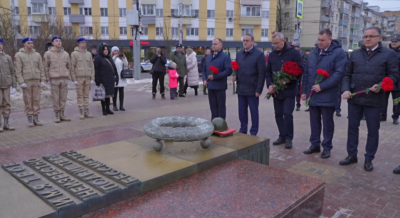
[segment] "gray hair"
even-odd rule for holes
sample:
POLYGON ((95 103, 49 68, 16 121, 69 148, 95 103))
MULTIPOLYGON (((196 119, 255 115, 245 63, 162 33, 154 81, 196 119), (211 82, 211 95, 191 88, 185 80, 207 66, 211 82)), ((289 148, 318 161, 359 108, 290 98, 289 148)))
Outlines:
POLYGON ((189 48, 188 49, 187 47, 186 52, 190 54, 193 53, 193 49, 189 48))
POLYGON ((365 31, 370 30, 374 30, 379 34, 377 35, 381 36, 381 29, 378 27, 369 27, 365 29, 364 32, 365 34, 365 31))
POLYGON ((275 32, 277 33, 273 34, 272 38, 280 37, 279 38, 279 39, 284 40, 285 39, 284 35, 280 32, 275 32))

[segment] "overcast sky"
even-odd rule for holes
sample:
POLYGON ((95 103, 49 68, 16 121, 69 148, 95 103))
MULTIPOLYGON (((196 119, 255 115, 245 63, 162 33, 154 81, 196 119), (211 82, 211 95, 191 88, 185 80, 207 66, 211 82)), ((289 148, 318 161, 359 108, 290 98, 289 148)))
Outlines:
POLYGON ((380 6, 380 10, 381 12, 386 11, 400 11, 400 0, 364 0, 364 2, 368 2, 369 3, 368 6, 373 6, 377 5, 380 6))

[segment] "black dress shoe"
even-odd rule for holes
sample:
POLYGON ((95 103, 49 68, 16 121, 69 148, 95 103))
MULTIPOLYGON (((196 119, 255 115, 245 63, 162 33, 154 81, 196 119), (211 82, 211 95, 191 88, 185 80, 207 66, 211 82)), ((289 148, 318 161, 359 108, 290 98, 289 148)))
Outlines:
POLYGON ((287 149, 291 149, 292 147, 292 140, 288 139, 287 141, 286 139, 285 148, 287 149))
POLYGON ((336 112, 336 116, 339 117, 341 117, 341 112, 336 112))
POLYGON ((321 158, 326 159, 330 157, 330 150, 324 150, 321 155, 321 158))
POLYGON ((297 106, 296 111, 300 111, 300 107, 298 107, 297 106))
POLYGON ((400 166, 396 168, 393 170, 394 175, 395 174, 400 174, 400 166))
POLYGON ((185 97, 185 95, 181 94, 183 95, 179 95, 179 97, 185 97))
POLYGON ((394 118, 393 120, 393 124, 398 125, 399 123, 398 118, 394 118))
POLYGON ((207 95, 209 94, 205 91, 204 90, 203 95, 207 95))
POLYGON ((358 161, 357 156, 349 156, 347 157, 338 164, 343 165, 348 165, 353 163, 357 163, 358 161))
POLYGON ((380 121, 387 121, 387 118, 386 117, 382 117, 381 116, 380 121))
POLYGON ((372 160, 365 159, 364 168, 367 172, 368 170, 368 172, 373 170, 373 167, 372 160))
POLYGON ((304 110, 306 111, 304 112, 309 112, 309 108, 308 108, 304 110))
POLYGON ((277 140, 273 142, 273 145, 278 145, 286 143, 286 139, 278 138, 277 140))
POLYGON ((316 147, 310 146, 311 147, 306 150, 302 152, 304 153, 305 154, 319 153, 320 151, 320 147, 316 147))
POLYGON ((107 111, 106 109, 106 113, 110 115, 111 115, 115 114, 110 110, 108 109, 107 111))
POLYGON ((118 111, 118 108, 115 106, 113 106, 113 110, 116 111, 118 111))

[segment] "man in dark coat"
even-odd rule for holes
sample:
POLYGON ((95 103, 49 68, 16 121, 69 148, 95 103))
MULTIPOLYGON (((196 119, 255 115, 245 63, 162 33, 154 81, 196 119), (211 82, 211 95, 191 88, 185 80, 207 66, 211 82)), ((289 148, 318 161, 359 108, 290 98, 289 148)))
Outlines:
POLYGON ((232 74, 231 62, 231 58, 227 54, 222 51, 223 44, 221 39, 218 38, 213 40, 212 44, 212 48, 213 52, 207 56, 202 72, 202 76, 203 80, 208 89, 208 96, 211 113, 211 120, 217 117, 222 117, 225 121, 226 117, 226 99, 227 81, 227 77, 232 74), (209 69, 210 65, 219 69, 219 74, 213 74, 209 69))
POLYGON ((281 70, 284 63, 288 61, 296 62, 301 69, 303 69, 303 64, 300 53, 292 46, 285 42, 284 34, 277 32, 272 37, 272 45, 274 46, 274 50, 270 53, 267 66, 266 75, 266 81, 269 93, 273 94, 273 99, 275 114, 275 118, 279 132, 279 138, 273 142, 273 145, 285 144, 285 148, 290 149, 292 148, 292 144, 294 128, 293 123, 293 113, 295 105, 295 96, 297 95, 298 91, 297 79, 291 81, 287 84, 287 88, 276 93, 273 86, 273 73, 281 70))
POLYGON ((254 46, 254 36, 250 34, 246 34, 243 38, 243 45, 244 49, 238 52, 236 56, 236 61, 240 68, 236 71, 236 75, 232 79, 233 82, 237 81, 237 87, 236 92, 238 95, 239 113, 239 117, 241 125, 239 132, 242 133, 247 134, 248 128, 248 108, 250 108, 252 124, 250 131, 250 135, 257 135, 259 124, 259 113, 258 109, 259 105, 259 96, 261 95, 264 85, 266 64, 264 53, 255 47, 254 46))
POLYGON ((372 162, 378 149, 379 139, 380 117, 381 108, 384 106, 385 94, 383 90, 377 88, 377 86, 385 77, 389 77, 395 84, 399 78, 399 71, 398 60, 395 51, 387 48, 383 47, 380 41, 382 40, 381 30, 376 27, 370 27, 365 30, 363 35, 364 41, 364 46, 360 49, 354 50, 347 64, 345 74, 342 81, 342 95, 343 99, 348 99, 348 132, 347 147, 348 157, 340 162, 340 165, 347 165, 358 162, 357 158, 359 137, 359 127, 363 112, 366 119, 368 131, 364 168, 367 171, 373 171, 373 166, 372 162), (370 91, 368 94, 360 94, 350 98, 350 94, 367 89, 368 87, 370 91))
MULTIPOLYGON (((202 70, 205 63, 206 58, 210 53, 211 55, 211 51, 210 49, 206 49, 206 52, 204 56, 201 60, 201 65, 200 69, 202 70)), ((203 94, 206 95, 207 95, 207 92, 205 86, 203 85, 204 89, 203 87, 203 94)), ((204 84, 205 81, 203 81, 203 84, 204 84)))
POLYGON ((347 61, 346 54, 344 51, 340 42, 336 40, 332 40, 332 32, 328 29, 324 29, 319 32, 318 38, 319 44, 318 48, 313 49, 308 58, 308 61, 305 67, 303 75, 302 88, 302 100, 305 101, 312 91, 314 92, 309 103, 311 133, 310 140, 311 146, 302 153, 309 154, 320 152, 321 145, 324 148, 320 158, 329 158, 332 147, 332 140, 334 132, 334 124, 333 115, 334 115, 337 98, 340 94, 340 85, 345 69, 347 61), (318 68, 329 73, 329 77, 318 84, 315 84, 318 68), (322 116, 323 132, 323 140, 321 144, 320 137, 322 128, 321 121, 322 116))
MULTIPOLYGON (((303 62, 304 67, 305 66, 307 62, 308 56, 300 48, 301 44, 297 41, 293 42, 292 43, 292 47, 293 45, 295 49, 299 51, 303 62)), ((300 111, 301 104, 300 100, 301 102, 301 79, 299 79, 298 82, 298 92, 296 96, 296 111, 300 111)))
POLYGON ((164 77, 166 73, 166 69, 165 65, 167 62, 166 57, 162 54, 161 49, 162 48, 158 48, 157 47, 156 52, 150 60, 150 61, 153 65, 152 70, 153 70, 152 79, 152 99, 154 100, 156 96, 157 88, 157 84, 159 80, 160 88, 160 93, 162 97, 163 100, 165 100, 165 96, 164 89, 165 91, 164 82, 164 77))
MULTIPOLYGON (((394 86, 393 91, 391 91, 385 92, 385 104, 383 108, 382 109, 380 120, 382 121, 386 121, 387 119, 387 111, 390 93, 392 93, 392 98, 393 100, 400 97, 400 81, 394 86)), ((400 34, 396 34, 391 38, 391 42, 389 46, 389 47, 396 52, 397 57, 399 60, 399 68, 400 66, 400 34)), ((395 125, 399 124, 399 120, 400 108, 398 105, 393 105, 393 113, 392 118, 395 125)))
POLYGON ((185 97, 184 92, 184 79, 187 74, 187 66, 185 54, 182 50, 183 45, 179 44, 176 46, 176 50, 174 53, 171 57, 171 61, 176 63, 177 67, 176 69, 178 74, 179 74, 178 82, 179 84, 179 97, 185 97))

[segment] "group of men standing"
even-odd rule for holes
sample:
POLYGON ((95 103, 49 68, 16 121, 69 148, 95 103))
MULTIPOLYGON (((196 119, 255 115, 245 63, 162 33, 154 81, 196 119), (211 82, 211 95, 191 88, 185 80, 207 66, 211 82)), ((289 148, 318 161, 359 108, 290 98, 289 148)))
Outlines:
POLYGON ((89 118, 93 117, 89 112, 88 108, 90 84, 94 77, 94 71, 92 54, 86 50, 86 41, 83 37, 76 40, 77 46, 70 56, 62 47, 62 38, 58 36, 54 36, 51 40, 51 46, 45 53, 43 57, 34 49, 34 39, 30 37, 22 38, 23 47, 15 54, 14 63, 10 56, 4 53, 3 48, 3 40, 0 39, 0 56, 1 60, 0 75, 0 107, 4 120, 3 125, 0 118, 0 132, 4 130, 14 130, 15 128, 9 125, 10 105, 10 94, 15 94, 17 82, 22 89, 24 105, 29 127, 40 126, 44 125, 39 121, 41 88, 50 88, 56 124, 62 121, 70 121, 65 114, 65 107, 67 99, 68 85, 70 79, 77 87, 77 101, 80 112, 80 119, 89 118))

